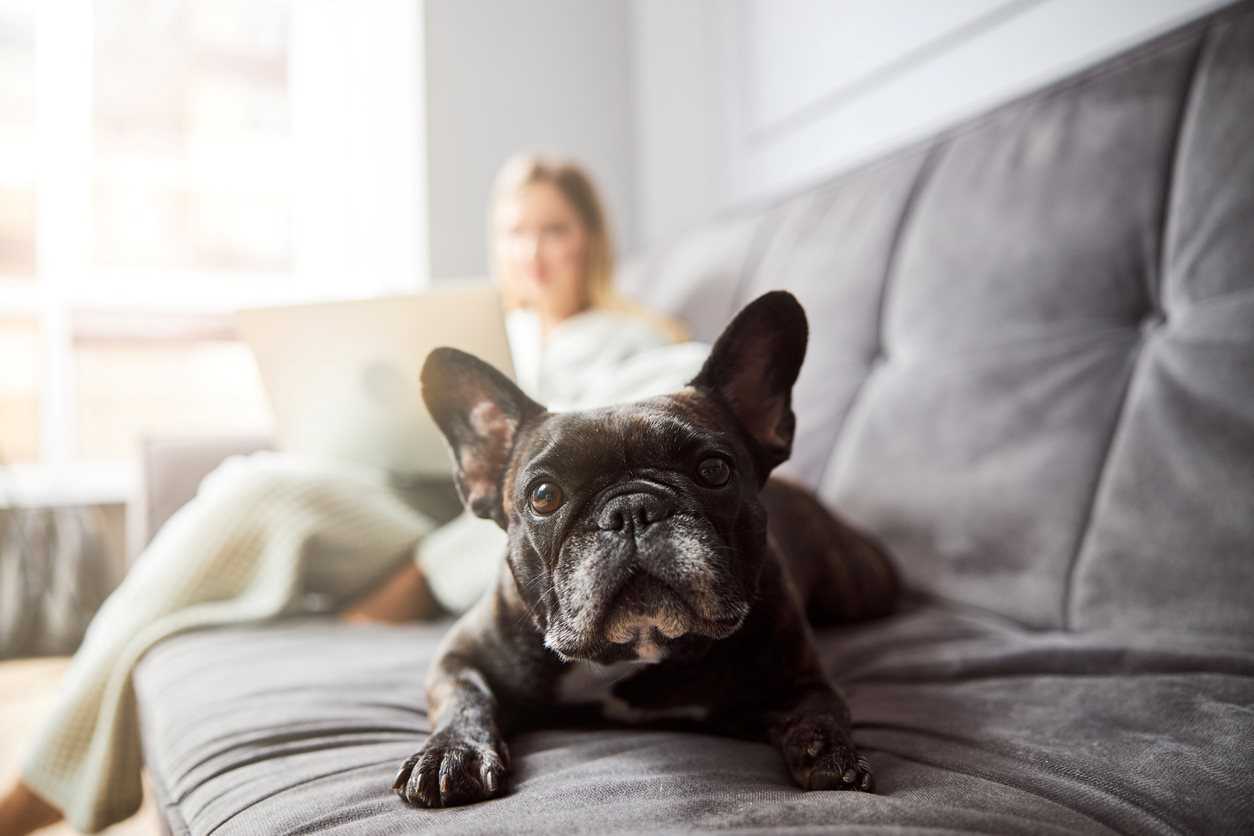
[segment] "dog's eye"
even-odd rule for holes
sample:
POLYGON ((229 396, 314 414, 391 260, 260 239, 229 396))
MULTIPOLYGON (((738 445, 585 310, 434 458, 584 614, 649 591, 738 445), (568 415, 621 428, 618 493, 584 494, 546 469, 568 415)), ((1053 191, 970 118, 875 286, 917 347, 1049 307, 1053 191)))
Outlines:
POLYGON ((544 482, 536 486, 531 492, 530 503, 533 510, 540 514, 545 515, 551 514, 562 505, 563 499, 561 488, 552 483, 544 482))
POLYGON ((703 460, 699 465, 698 473, 702 481, 711 487, 719 487, 727 483, 731 475, 731 468, 723 458, 711 457, 703 460))

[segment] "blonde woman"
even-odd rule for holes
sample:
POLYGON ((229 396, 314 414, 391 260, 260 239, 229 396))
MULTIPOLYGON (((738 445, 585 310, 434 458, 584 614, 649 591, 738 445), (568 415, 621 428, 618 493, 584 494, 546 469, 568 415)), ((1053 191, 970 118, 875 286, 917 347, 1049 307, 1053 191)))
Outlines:
MULTIPOLYGON (((521 154, 505 163, 495 181, 488 217, 489 247, 493 276, 500 286, 508 312, 507 325, 517 380, 527 394, 553 411, 586 408, 639 399, 679 388, 699 370, 709 346, 681 342, 685 332, 679 324, 622 297, 614 288, 614 249, 605 211, 589 176, 574 162, 521 154)), ((342 614, 348 620, 402 621, 423 616, 441 607, 456 612, 469 608, 493 579, 506 540, 496 525, 467 514, 428 536, 418 548, 418 561, 342 614)))
MULTIPOLYGON (((56 705, 25 760, 19 778, 0 800, 0 836, 17 836, 64 819, 81 831, 94 832, 132 815, 142 798, 138 726, 129 676, 142 654, 161 638, 196 627, 261 620, 301 612, 309 599, 334 600, 344 621, 404 621, 469 607, 491 583, 504 553, 504 532, 467 514, 438 529, 389 491, 385 475, 331 469, 275 453, 230 460, 207 478, 195 498, 166 525, 95 618, 68 671, 56 705)), ((524 156, 510 160, 498 175, 489 214, 493 271, 507 302, 509 335, 520 386, 550 409, 584 408, 649 396, 679 387, 699 370, 708 348, 694 343, 675 345, 683 332, 674 324, 620 298, 613 290, 613 246, 605 213, 588 176, 574 163, 524 156)))
POLYGON ((637 394, 631 387, 617 396, 612 390, 622 388, 621 366, 641 354, 684 338, 681 326, 623 298, 614 288, 613 244, 604 211, 588 177, 576 164, 523 156, 507 162, 496 181, 489 220, 493 272, 502 289, 509 311, 509 330, 520 386, 532 397, 552 409, 575 408, 610 398, 628 399, 637 394), (621 376, 613 386, 602 378, 612 369, 621 376))

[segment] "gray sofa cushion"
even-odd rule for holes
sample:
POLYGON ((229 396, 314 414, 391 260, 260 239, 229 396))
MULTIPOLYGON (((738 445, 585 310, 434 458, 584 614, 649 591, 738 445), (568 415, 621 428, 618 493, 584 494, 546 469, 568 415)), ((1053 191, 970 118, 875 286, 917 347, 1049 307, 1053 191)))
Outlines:
POLYGON ((1187 642, 1132 645, 1096 635, 1034 634, 998 619, 924 607, 889 621, 820 636, 823 657, 849 697, 857 740, 875 766, 879 795, 800 791, 793 785, 776 750, 765 744, 667 731, 555 729, 522 734, 509 742, 516 767, 511 792, 499 800, 459 809, 427 811, 407 807, 390 790, 391 777, 430 729, 422 710, 421 681, 445 624, 355 627, 315 620, 191 633, 160 644, 141 662, 136 688, 143 710, 144 751, 160 807, 176 833, 611 833, 644 833, 719 830, 833 833, 956 831, 1006 834, 1237 833, 1254 818, 1253 742, 1254 655, 1203 651, 1187 642))
POLYGON ((1075 628, 1114 625, 1140 630, 1177 630, 1254 637, 1254 266, 1254 14, 1247 3, 1228 25, 1212 28, 1202 42, 1178 140, 1168 209, 1160 222, 1160 275, 1152 286, 1158 316, 1150 318, 1094 504, 1092 525, 1077 557, 1069 616, 1075 628))
POLYGON ((686 237, 633 275, 632 292, 683 313, 701 310, 717 275, 732 309, 772 286, 794 290, 811 313, 813 345, 795 391, 798 444, 787 470, 889 543, 913 587, 957 603, 986 608, 1040 630, 1112 625, 1243 638, 1254 630, 1254 279, 1254 8, 1244 3, 801 195, 723 219, 710 232, 686 237), (675 287, 672 262, 698 270, 675 287))

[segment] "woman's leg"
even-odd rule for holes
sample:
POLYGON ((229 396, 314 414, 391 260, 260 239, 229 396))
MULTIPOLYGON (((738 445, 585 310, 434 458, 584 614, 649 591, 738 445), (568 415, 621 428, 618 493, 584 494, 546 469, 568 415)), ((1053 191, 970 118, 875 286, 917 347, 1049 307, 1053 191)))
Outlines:
MULTIPOLYGON (((372 622, 384 622, 397 623, 431 617, 440 609, 430 593, 421 570, 416 564, 407 561, 388 579, 340 614, 340 618, 351 623, 372 622)), ((18 778, 0 798, 0 836, 26 836, 34 831, 57 823, 63 819, 62 812, 36 794, 18 778)))
POLYGON ((62 818, 61 812, 36 794, 20 780, 16 780, 0 799, 0 836, 23 836, 36 830, 59 822, 62 818))
POLYGON ((176 633, 208 626, 261 621, 301 609, 304 592, 367 589, 374 580, 387 574, 431 526, 428 521, 398 500, 383 484, 274 457, 256 457, 226 463, 206 480, 195 500, 172 517, 99 611, 66 673, 56 701, 23 760, 21 783, 4 797, 26 829, 46 821, 48 801, 77 829, 92 832, 132 815, 142 800, 139 717, 130 678, 134 665, 155 642, 176 633))
POLYGON ((431 594, 422 569, 411 561, 405 561, 399 569, 383 582, 341 612, 339 618, 351 623, 378 622, 399 623, 433 617, 441 609, 431 594))

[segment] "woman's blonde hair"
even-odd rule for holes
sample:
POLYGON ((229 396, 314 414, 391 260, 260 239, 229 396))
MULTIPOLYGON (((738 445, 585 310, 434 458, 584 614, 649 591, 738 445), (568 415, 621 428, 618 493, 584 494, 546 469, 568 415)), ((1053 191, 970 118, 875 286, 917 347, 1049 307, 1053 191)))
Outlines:
MULTIPOLYGON (((498 229, 500 210, 505 201, 514 198, 526 187, 540 183, 547 183, 555 187, 570 204, 583 226, 587 237, 587 260, 585 265, 584 286, 589 307, 593 309, 618 311, 642 318, 676 341, 688 339, 686 329, 678 322, 658 314, 622 296, 614 286, 614 247, 607 216, 592 180, 580 165, 571 160, 551 159, 536 154, 524 153, 512 157, 503 165, 494 182, 488 218, 489 242, 493 271, 499 279, 503 276, 498 229)), ((521 306, 509 282, 500 282, 506 308, 513 309, 521 306)))

